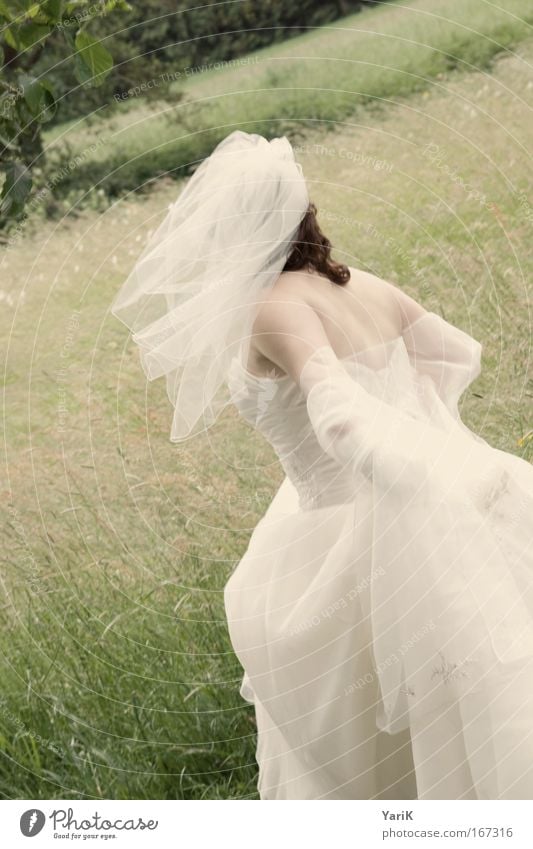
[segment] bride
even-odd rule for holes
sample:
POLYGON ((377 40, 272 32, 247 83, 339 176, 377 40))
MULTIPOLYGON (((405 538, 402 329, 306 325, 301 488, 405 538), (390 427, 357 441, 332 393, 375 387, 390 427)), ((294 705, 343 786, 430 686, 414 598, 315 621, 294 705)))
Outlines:
POLYGON ((225 605, 232 644, 244 670, 241 693, 256 709, 260 797, 268 799, 533 799, 533 472, 527 462, 492 447, 462 423, 457 406, 461 394, 480 373, 481 344, 391 284, 331 259, 330 244, 319 228, 301 168, 286 137, 269 141, 237 130, 222 141, 197 170, 144 251, 113 304, 113 312, 132 329, 148 379, 164 376, 174 412, 170 439, 182 442, 210 426, 228 402, 272 444, 287 475, 225 588, 225 605))

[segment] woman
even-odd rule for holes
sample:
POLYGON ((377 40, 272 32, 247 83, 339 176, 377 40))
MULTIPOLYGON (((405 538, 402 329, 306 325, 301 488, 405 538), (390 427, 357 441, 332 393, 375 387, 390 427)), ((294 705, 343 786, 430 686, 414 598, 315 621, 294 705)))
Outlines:
POLYGON ((228 401, 274 446, 287 476, 226 587, 225 602, 232 643, 245 671, 241 695, 255 705, 258 733, 259 790, 262 799, 533 798, 533 532, 528 523, 533 503, 533 472, 526 462, 491 447, 462 423, 456 406, 461 393, 480 372, 480 344, 388 283, 333 261, 289 142, 236 132, 227 137, 199 168, 143 254, 112 308, 134 331, 148 378, 166 375, 169 396, 175 407, 171 438, 178 442, 197 433, 200 420, 208 427, 228 401))

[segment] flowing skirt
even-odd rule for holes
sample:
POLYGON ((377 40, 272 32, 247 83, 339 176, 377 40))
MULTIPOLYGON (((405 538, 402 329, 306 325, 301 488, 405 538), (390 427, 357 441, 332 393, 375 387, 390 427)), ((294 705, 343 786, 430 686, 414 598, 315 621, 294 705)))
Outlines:
POLYGON ((486 445, 486 473, 467 494, 460 482, 455 492, 415 464, 399 469, 396 478, 385 464, 376 462, 371 480, 357 490, 351 502, 300 510, 294 489, 287 478, 253 534, 246 553, 225 587, 225 603, 232 643, 245 672, 240 694, 255 705, 258 735, 259 791, 262 799, 533 799, 533 469, 524 461, 486 445))

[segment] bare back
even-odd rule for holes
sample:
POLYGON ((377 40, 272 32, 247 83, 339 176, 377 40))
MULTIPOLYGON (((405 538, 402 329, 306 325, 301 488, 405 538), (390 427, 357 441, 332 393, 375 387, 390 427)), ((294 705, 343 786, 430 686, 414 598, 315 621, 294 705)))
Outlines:
MULTIPOLYGON (((272 290, 270 297, 289 311, 300 303, 304 303, 313 310, 320 319, 329 343, 339 358, 382 344, 401 335, 403 328, 425 312, 424 308, 394 285, 369 273, 350 267, 351 278, 346 285, 339 285, 320 275, 303 271, 282 273, 272 290)), ((260 332, 261 309, 253 327, 247 366, 251 372, 260 376, 267 373, 283 374, 270 350, 270 357, 266 356, 260 332)))

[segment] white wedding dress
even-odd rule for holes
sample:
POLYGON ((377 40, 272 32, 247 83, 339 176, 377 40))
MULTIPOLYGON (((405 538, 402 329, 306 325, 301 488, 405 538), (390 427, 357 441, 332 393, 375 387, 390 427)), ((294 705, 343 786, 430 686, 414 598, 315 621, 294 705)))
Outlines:
POLYGON ((398 338, 339 360, 327 346, 316 351, 305 366, 298 384, 289 377, 261 378, 247 372, 240 357, 233 360, 228 383, 232 398, 243 417, 271 442, 287 475, 224 591, 231 641, 245 672, 240 694, 255 705, 258 735, 259 792, 263 799, 533 799, 533 470, 527 462, 490 446, 460 421, 457 399, 480 371, 481 344, 434 313, 424 313, 398 338))

